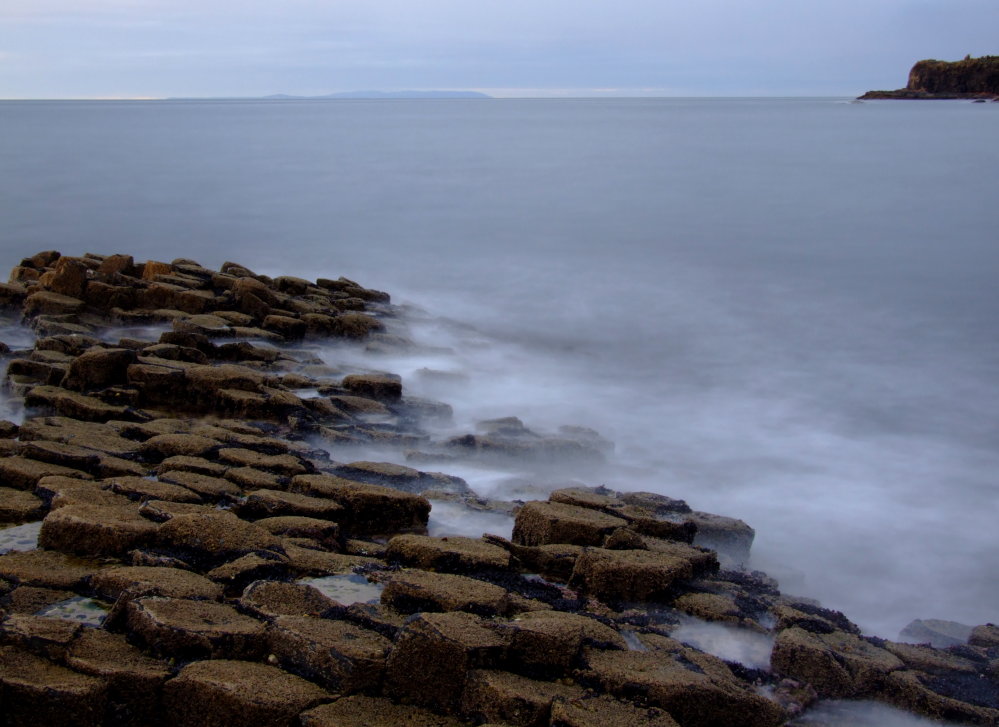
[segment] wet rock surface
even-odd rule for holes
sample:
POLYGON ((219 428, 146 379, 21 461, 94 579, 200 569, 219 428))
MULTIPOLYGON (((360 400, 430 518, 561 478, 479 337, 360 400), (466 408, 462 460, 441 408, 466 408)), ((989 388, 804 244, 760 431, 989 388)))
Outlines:
POLYGON ((571 483, 525 502, 484 500, 462 478, 441 471, 450 463, 490 467, 572 461, 587 468, 606 460, 614 445, 579 426, 541 434, 513 416, 485 421, 467 435, 440 428, 451 417, 451 406, 410 396, 403 377, 341 361, 330 343, 373 351, 407 349, 388 295, 345 279, 270 278, 231 262, 214 272, 190 260, 137 262, 127 255, 67 257, 49 250, 22 261, 0 291, 0 303, 38 334, 32 350, 7 352, 7 387, 26 407, 23 423, 0 422, 0 534, 17 533, 0 552, 0 703, 4 724, 145 725, 496 725, 693 727, 779 725, 834 697, 877 699, 933 718, 999 725, 999 631, 996 626, 915 621, 897 643, 864 636, 844 615, 781 593, 775 581, 745 567, 755 533, 748 524, 665 496, 571 483), (431 506, 501 516, 512 525, 512 536, 435 533, 431 506), (699 630, 773 649, 750 663, 683 635, 699 630), (90 612, 72 615, 84 600, 90 612))

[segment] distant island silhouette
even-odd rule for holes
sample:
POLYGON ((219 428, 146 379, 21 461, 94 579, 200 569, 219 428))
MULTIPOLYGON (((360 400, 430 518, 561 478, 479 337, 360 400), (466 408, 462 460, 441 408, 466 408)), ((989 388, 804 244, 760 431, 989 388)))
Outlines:
POLYGON ((974 59, 969 55, 960 61, 952 62, 933 60, 922 60, 917 62, 910 71, 906 88, 891 91, 869 91, 858 98, 862 100, 875 99, 950 99, 999 100, 999 56, 984 56, 974 59))

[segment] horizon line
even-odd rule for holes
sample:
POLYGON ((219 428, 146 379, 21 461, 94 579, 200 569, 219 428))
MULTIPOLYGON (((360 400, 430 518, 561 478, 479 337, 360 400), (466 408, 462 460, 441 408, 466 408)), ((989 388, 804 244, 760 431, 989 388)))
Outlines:
POLYGON ((549 95, 532 94, 503 96, 489 95, 482 97, 414 97, 410 98, 396 97, 338 97, 331 95, 310 95, 280 94, 237 96, 214 95, 210 96, 98 96, 0 97, 0 102, 159 102, 182 101, 265 101, 279 103, 283 101, 433 101, 443 100, 471 102, 483 102, 501 100, 598 100, 631 99, 794 99, 821 98, 857 98, 852 93, 830 94, 782 93, 752 94, 647 94, 574 94, 554 93, 549 95))

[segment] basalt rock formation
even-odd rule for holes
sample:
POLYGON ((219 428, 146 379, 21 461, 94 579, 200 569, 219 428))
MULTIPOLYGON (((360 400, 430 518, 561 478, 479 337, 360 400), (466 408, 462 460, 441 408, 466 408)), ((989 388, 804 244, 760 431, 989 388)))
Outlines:
POLYGON ((446 404, 407 397, 406 382, 390 373, 357 370, 317 356, 314 342, 338 338, 377 350, 410 345, 390 330, 395 311, 387 295, 342 279, 267 278, 231 262, 212 272, 189 260, 137 263, 123 255, 68 257, 49 251, 26 259, 0 287, 0 315, 16 316, 38 334, 30 350, 2 350, 6 388, 25 406, 22 423, 0 422, 0 717, 3 725, 152 726, 455 727, 486 724, 545 727, 774 727, 792 720, 822 698, 874 698, 940 719, 999 725, 999 628, 984 624, 942 648, 865 637, 844 615, 783 593, 766 574, 744 569, 755 531, 741 520, 701 512, 665 495, 579 486, 556 489, 544 501, 498 502, 479 498, 461 478, 393 463, 334 459, 361 441, 415 452, 410 462, 543 461, 574 456, 587 468, 607 454, 611 444, 592 431, 569 426, 550 436, 533 432, 513 417, 479 423, 479 434, 437 441, 423 425, 450 415, 446 404), (433 503, 516 514, 511 537, 430 537, 426 528, 433 503), (726 661, 678 639, 680 625, 708 624, 773 646, 768 669, 726 661))
POLYGON ((952 62, 933 60, 921 60, 911 68, 906 88, 892 91, 868 91, 860 99, 986 99, 999 100, 999 56, 985 56, 973 59, 969 56, 960 61, 952 62))

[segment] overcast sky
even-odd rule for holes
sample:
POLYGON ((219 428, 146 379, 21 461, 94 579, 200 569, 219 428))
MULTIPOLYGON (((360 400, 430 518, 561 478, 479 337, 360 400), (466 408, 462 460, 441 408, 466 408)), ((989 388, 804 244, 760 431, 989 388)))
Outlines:
POLYGON ((557 0, 0 0, 0 98, 61 98, 267 95, 273 93, 314 94, 363 89, 476 89, 499 96, 536 95, 856 95, 868 89, 904 87, 908 68, 919 58, 959 59, 965 55, 999 54, 999 0, 557 0))

